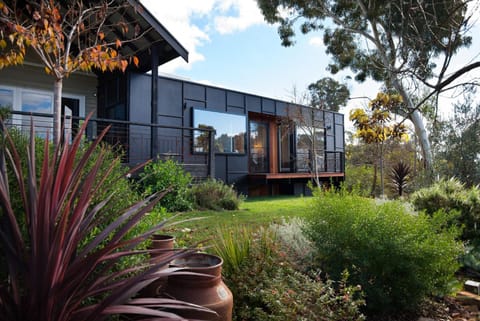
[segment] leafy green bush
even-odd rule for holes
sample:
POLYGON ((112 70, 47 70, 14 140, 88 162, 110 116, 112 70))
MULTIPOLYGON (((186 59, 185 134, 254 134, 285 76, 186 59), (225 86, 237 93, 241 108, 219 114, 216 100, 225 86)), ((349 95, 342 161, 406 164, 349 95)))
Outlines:
POLYGON ((203 210, 207 209, 214 210, 237 210, 244 198, 236 192, 233 186, 226 184, 220 180, 209 179, 205 181, 195 185, 192 187, 191 192, 194 202, 196 208, 203 210))
POLYGON ((457 258, 462 251, 462 243, 455 241, 459 230, 453 227, 446 228, 446 222, 452 217, 443 212, 438 212, 431 216, 420 214, 416 215, 409 212, 401 202, 386 202, 379 205, 373 200, 355 196, 330 192, 321 193, 317 191, 314 208, 307 222, 306 233, 313 242, 317 252, 316 267, 321 269, 334 279, 339 279, 344 270, 349 270, 353 284, 360 284, 366 295, 367 309, 372 314, 414 309, 424 299, 431 294, 440 295, 447 293, 454 273, 458 268, 457 258))
POLYGON ((140 188, 143 195, 146 196, 169 189, 170 191, 161 201, 159 205, 165 208, 168 212, 183 211, 191 210, 193 205, 190 195, 188 191, 192 180, 190 173, 184 171, 183 167, 178 163, 171 159, 164 161, 160 160, 147 164, 140 176, 140 188))
POLYGON ((352 165, 347 162, 345 172, 345 180, 343 183, 343 187, 349 191, 355 192, 356 194, 361 195, 366 197, 370 195, 371 191, 372 179, 374 175, 374 171, 372 166, 366 165, 352 165))
POLYGON ((480 216, 480 189, 476 186, 468 189, 459 181, 455 179, 442 180, 427 188, 424 188, 411 195, 411 201, 416 210, 423 210, 430 215, 441 209, 448 211, 459 211, 458 219, 453 222, 463 227, 462 236, 462 240, 469 240, 476 243, 480 242, 480 230, 477 226, 480 216))
POLYGON ((221 255, 225 253, 242 253, 242 261, 238 262, 238 256, 229 255, 224 257, 224 268, 223 273, 225 281, 233 293, 235 300, 233 320, 279 321, 290 320, 330 320, 335 321, 364 320, 363 315, 358 311, 363 302, 358 287, 347 287, 344 281, 335 284, 331 281, 323 282, 315 275, 309 276, 295 270, 288 259, 278 246, 278 242, 272 229, 263 229, 254 234, 247 233, 245 228, 232 231, 225 231, 220 234, 224 241, 215 240, 217 254, 221 255), (231 247, 238 247, 239 249, 233 251, 231 247), (229 262, 233 256, 236 262, 229 262), (223 248, 225 243, 229 249, 223 248), (243 250, 248 247, 248 251, 243 250))

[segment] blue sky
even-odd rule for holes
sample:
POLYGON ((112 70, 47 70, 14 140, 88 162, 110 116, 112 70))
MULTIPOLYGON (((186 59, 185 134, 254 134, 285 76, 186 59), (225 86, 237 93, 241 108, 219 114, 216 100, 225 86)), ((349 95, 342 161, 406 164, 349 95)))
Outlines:
MULTIPOLYGON (((319 32, 303 35, 298 33, 295 46, 286 48, 281 46, 276 27, 265 23, 255 0, 141 0, 145 5, 157 18, 180 42, 189 52, 189 64, 178 59, 161 67, 160 72, 171 74, 194 81, 279 99, 291 100, 293 88, 296 87, 299 92, 304 92, 309 84, 330 75, 326 68, 330 60, 326 54, 319 32)), ((360 84, 350 80, 346 82, 351 92, 351 97, 367 97, 374 98, 381 84, 370 81, 360 84)), ((478 59, 480 47, 474 38, 474 45, 458 55, 458 64, 465 63, 472 59, 478 59)), ((341 112, 348 114, 349 108, 365 106, 367 99, 354 99, 341 112)), ((345 80, 347 73, 331 76, 340 81, 345 80)), ((445 98, 443 104, 446 111, 453 101, 445 98)), ((478 25, 472 32, 474 36, 480 33, 478 25)))

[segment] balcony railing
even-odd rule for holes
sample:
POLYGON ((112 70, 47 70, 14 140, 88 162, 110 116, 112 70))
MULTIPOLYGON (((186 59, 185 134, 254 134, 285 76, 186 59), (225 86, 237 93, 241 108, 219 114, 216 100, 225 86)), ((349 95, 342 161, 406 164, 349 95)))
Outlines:
MULTIPOLYGON (((93 140, 106 126, 111 126, 105 137, 104 141, 118 148, 121 153, 123 162, 132 165, 138 164, 150 159, 174 159, 183 165, 186 171, 190 172, 196 178, 213 177, 215 172, 214 163, 214 155, 212 147, 207 149, 212 152, 201 154, 192 153, 192 142, 195 132, 206 133, 209 138, 208 143, 210 147, 214 138, 214 130, 197 128, 172 126, 108 119, 90 118, 85 134, 86 140, 93 140)), ((28 135, 30 131, 30 126, 33 120, 35 135, 44 138, 48 137, 51 139, 53 127, 53 119, 51 114, 13 111, 6 123, 7 126, 17 128, 28 135)), ((69 139, 77 134, 80 124, 86 120, 82 117, 65 116, 62 125, 64 136, 69 139)))

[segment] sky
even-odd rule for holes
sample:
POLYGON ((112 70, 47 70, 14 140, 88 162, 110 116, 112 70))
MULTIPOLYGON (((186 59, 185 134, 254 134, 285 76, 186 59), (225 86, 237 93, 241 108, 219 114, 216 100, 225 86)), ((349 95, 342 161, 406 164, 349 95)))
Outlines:
MULTIPOLYGON (((328 76, 348 85, 352 97, 363 97, 374 98, 382 84, 370 81, 360 84, 346 78, 346 72, 333 76, 325 69, 331 59, 326 55, 321 33, 311 33, 304 35, 298 32, 295 45, 291 47, 283 47, 277 32, 277 26, 266 23, 255 0, 143 0, 141 1, 189 52, 189 63, 179 58, 162 66, 160 72, 194 81, 230 89, 288 101, 292 100, 294 87, 299 92, 305 92, 309 84, 328 76)), ((459 53, 456 64, 462 64, 478 57, 480 50, 480 44, 474 40, 473 46, 459 53)), ((367 99, 350 99, 348 106, 340 111, 347 114, 351 108, 365 106, 367 99)), ((445 98, 442 104, 447 111, 453 100, 445 98)), ((473 35, 480 35, 480 27, 476 26, 472 31, 473 35)))

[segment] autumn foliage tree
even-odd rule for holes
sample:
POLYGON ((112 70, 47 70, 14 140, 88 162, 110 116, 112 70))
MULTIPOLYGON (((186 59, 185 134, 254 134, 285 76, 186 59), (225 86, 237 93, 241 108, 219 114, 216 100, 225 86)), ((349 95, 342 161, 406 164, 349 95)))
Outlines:
POLYGON ((54 101, 53 105, 54 125, 53 139, 56 144, 60 143, 61 135, 61 100, 63 84, 63 80, 73 73, 79 70, 89 72, 93 70, 106 71, 125 70, 130 63, 138 65, 138 58, 134 55, 125 56, 121 54, 121 48, 124 43, 140 38, 145 32, 140 30, 139 26, 128 22, 123 13, 130 4, 126 1, 108 0, 89 1, 75 0, 44 0, 36 1, 20 0, 0 1, 0 69, 8 66, 22 64, 30 48, 39 57, 44 66, 46 73, 52 75, 54 79, 54 101), (120 17, 114 23, 108 19, 115 13, 120 17))
MULTIPOLYGON (((405 124, 391 123, 392 113, 400 108, 403 103, 402 97, 397 94, 381 93, 377 94, 376 98, 370 102, 367 110, 361 108, 353 109, 350 113, 350 119, 356 129, 355 136, 359 138, 367 144, 375 144, 380 165, 382 194, 384 193, 383 160, 384 158, 384 143, 390 139, 408 139, 407 129, 405 124)), ((372 193, 374 193, 376 182, 377 164, 375 164, 374 176, 372 186, 372 193)))

